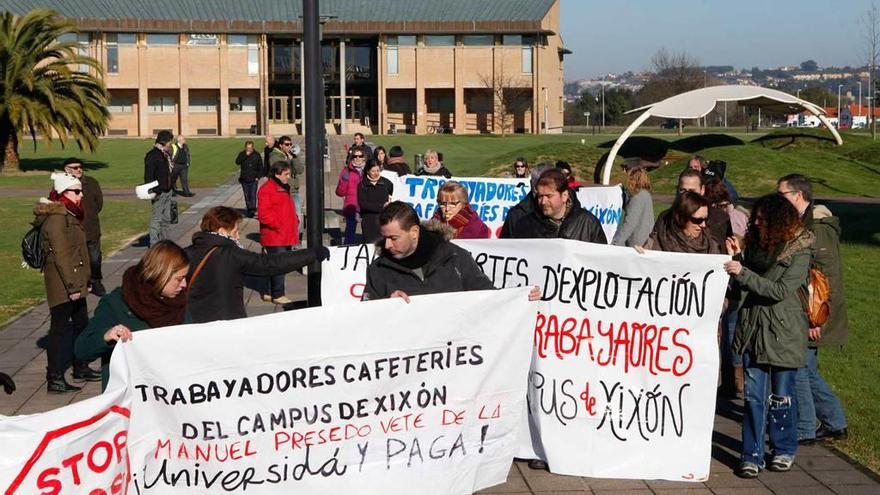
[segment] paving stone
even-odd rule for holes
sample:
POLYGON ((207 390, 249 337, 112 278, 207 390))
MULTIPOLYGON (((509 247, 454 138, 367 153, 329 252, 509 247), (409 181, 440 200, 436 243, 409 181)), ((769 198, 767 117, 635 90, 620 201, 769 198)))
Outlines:
POLYGON ((803 487, 794 487, 796 486, 788 487, 784 486, 780 487, 774 487, 773 491, 775 495, 832 495, 835 493, 823 485, 815 485, 817 486, 803 487))
POLYGON ((587 486, 595 492, 599 490, 635 490, 646 489, 649 487, 644 480, 620 479, 583 478, 587 486))
POLYGON ((811 474, 825 485, 835 487, 841 485, 872 485, 878 490, 874 493, 880 493, 880 486, 876 481, 854 468, 841 471, 819 471, 811 472, 811 474))
POLYGON ((817 456, 801 457, 799 455, 796 459, 796 464, 804 470, 809 471, 848 470, 854 467, 846 460, 835 455, 831 456, 817 456))
POLYGON ((713 473, 708 480, 704 482, 705 485, 713 489, 718 488, 758 488, 763 487, 762 483, 756 479, 747 479, 741 478, 730 472, 726 473, 713 473))
POLYGON ((832 487, 834 493, 841 495, 876 495, 880 492, 880 488, 875 484, 871 485, 844 485, 832 487))
POLYGON ((760 481, 768 487, 774 487, 811 486, 816 486, 821 484, 818 480, 805 472, 797 470, 793 470, 789 472, 779 473, 766 470, 760 474, 760 481))
POLYGON ((769 488, 762 486, 757 487, 739 488, 713 488, 712 491, 717 495, 773 495, 773 492, 769 488))

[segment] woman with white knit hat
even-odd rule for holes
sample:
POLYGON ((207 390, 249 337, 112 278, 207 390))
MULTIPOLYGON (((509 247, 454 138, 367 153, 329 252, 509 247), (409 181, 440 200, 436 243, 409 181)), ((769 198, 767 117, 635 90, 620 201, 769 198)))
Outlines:
POLYGON ((34 207, 35 220, 32 225, 40 227, 42 248, 47 258, 43 270, 47 299, 51 314, 47 353, 47 389, 49 393, 64 393, 77 391, 81 388, 70 384, 65 379, 65 370, 74 364, 74 379, 93 381, 100 380, 101 375, 90 368, 83 362, 73 362, 73 340, 85 327, 88 321, 86 298, 90 276, 89 256, 82 221, 85 215, 82 206, 82 184, 75 176, 64 173, 52 173, 53 186, 48 199, 42 198, 34 207), (70 322, 74 328, 72 333, 67 329, 70 322))

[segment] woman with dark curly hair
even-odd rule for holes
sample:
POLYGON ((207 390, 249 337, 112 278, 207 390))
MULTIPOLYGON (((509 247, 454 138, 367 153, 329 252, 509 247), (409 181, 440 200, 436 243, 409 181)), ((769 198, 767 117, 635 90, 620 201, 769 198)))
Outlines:
POLYGON ((744 247, 733 237, 727 240, 727 251, 736 258, 723 266, 743 290, 743 300, 734 339, 734 352, 743 355, 745 374, 745 409, 742 427, 742 444, 741 463, 735 473, 740 477, 755 478, 764 467, 764 434, 769 434, 772 457, 768 469, 782 472, 791 470, 797 446, 797 410, 793 402, 796 370, 806 365, 806 355, 808 322, 797 291, 806 284, 810 262, 810 247, 815 236, 802 227, 797 210, 779 193, 761 197, 754 205, 744 247))
POLYGON ((708 180, 703 184, 704 190, 704 196, 707 200, 712 208, 716 208, 727 213, 730 219, 731 227, 734 234, 740 236, 744 236, 748 223, 748 210, 738 208, 732 203, 728 189, 720 179, 713 178, 708 180))

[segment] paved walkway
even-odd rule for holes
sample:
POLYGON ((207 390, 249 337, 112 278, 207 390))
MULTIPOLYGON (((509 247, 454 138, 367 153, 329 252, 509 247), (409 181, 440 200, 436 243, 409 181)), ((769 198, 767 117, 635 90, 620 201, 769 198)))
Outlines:
MULTIPOLYGON (((530 470, 524 461, 514 463, 506 483, 483 491, 495 494, 509 493, 650 494, 726 494, 735 495, 758 494, 838 494, 843 495, 880 494, 878 478, 863 468, 849 462, 835 451, 824 446, 799 447, 795 466, 790 473, 765 472, 756 480, 741 480, 732 473, 738 458, 742 401, 721 401, 718 405, 713 438, 711 478, 703 483, 633 480, 596 479, 554 475, 544 471, 530 470)), ((36 340, 48 330, 48 309, 44 303, 32 308, 0 330, 0 363, 4 371, 14 376, 19 390, 10 397, 0 393, 0 414, 9 415, 38 413, 97 395, 100 391, 99 383, 89 383, 80 393, 67 395, 48 395, 45 391, 46 354, 36 346, 36 340)), ((244 209, 240 186, 233 179, 213 190, 200 190, 194 204, 181 215, 180 223, 171 229, 172 238, 186 246, 206 209, 220 204, 244 209)), ((325 173, 325 238, 334 244, 339 234, 339 221, 334 209, 340 208, 342 201, 333 194, 345 143, 352 141, 348 138, 330 136, 331 165, 325 173)), ((105 285, 109 288, 118 286, 124 270, 138 261, 146 248, 136 241, 104 261, 105 285)), ((262 302, 257 291, 246 289, 245 296, 249 315, 257 315, 283 310, 280 306, 262 302)), ((291 299, 303 301, 305 297, 305 277, 296 272, 287 276, 287 293, 291 299)), ((244 219, 242 241, 250 250, 259 250, 257 239, 258 224, 254 219, 244 219)), ((89 308, 95 308, 97 299, 89 295, 89 308)))

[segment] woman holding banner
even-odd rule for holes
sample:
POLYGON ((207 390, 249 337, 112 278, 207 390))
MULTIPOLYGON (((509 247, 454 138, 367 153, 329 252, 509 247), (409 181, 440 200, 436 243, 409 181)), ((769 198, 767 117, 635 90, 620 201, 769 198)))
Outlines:
POLYGON ((165 240, 155 244, 148 249, 138 264, 127 269, 123 276, 122 285, 101 298, 93 317, 75 343, 75 354, 78 359, 86 361, 102 358, 102 391, 106 388, 109 375, 109 361, 116 343, 130 341, 133 332, 145 329, 179 325, 188 322, 186 290, 189 261, 184 250, 171 241, 165 240))
POLYGON ((745 371, 744 409, 741 462, 735 474, 744 478, 756 478, 764 466, 764 433, 769 435, 772 458, 767 469, 779 472, 790 471, 797 447, 797 409, 794 403, 795 377, 797 369, 806 366, 806 350, 809 324, 798 293, 806 284, 814 235, 802 227, 798 212, 782 195, 775 194, 761 197, 755 204, 743 248, 734 236, 726 241, 728 253, 736 257, 723 266, 745 292, 734 339, 734 352, 743 355, 745 371))
POLYGON ((711 235, 707 225, 709 214, 709 205, 706 199, 698 193, 686 191, 677 197, 670 209, 658 218, 648 239, 642 247, 634 246, 637 251, 642 252, 649 250, 672 252, 702 254, 721 254, 720 247, 711 235))
POLYGON ((445 182, 439 189, 437 195, 438 205, 432 220, 452 228, 452 239, 485 239, 491 237, 491 232, 489 228, 480 218, 478 213, 473 209, 468 200, 468 193, 466 187, 455 181, 445 182))

